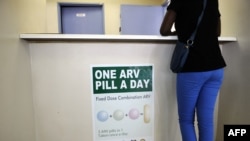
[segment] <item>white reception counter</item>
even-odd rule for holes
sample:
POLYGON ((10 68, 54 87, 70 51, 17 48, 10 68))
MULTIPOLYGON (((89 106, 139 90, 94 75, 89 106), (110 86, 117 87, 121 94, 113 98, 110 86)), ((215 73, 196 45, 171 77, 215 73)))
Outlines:
MULTIPOLYGON (((103 131, 119 131, 119 139, 128 140, 140 140, 145 139, 148 141, 177 141, 181 140, 178 122, 175 92, 175 75, 169 69, 169 62, 176 38, 176 36, 163 37, 159 36, 116 35, 96 35, 42 34, 20 34, 20 39, 27 41, 27 45, 29 49, 31 58, 31 66, 33 93, 36 127, 36 135, 37 140, 52 141, 65 140, 94 141, 98 138, 100 139, 119 140, 110 133, 106 133, 103 131), (137 121, 126 117, 120 121, 116 121, 110 117, 115 110, 119 109, 119 119, 123 118, 120 114, 122 110, 126 114, 132 107, 136 112, 135 108, 142 112, 140 101, 133 102, 133 99, 126 101, 122 101, 118 104, 101 109, 110 112, 109 120, 104 123, 98 122, 95 111, 100 109, 94 109, 96 101, 93 97, 93 85, 92 66, 109 66, 113 67, 120 66, 145 66, 150 65, 153 69, 153 91, 146 94, 154 101, 148 101, 147 107, 150 107, 150 112, 144 108, 144 112, 139 115, 133 115, 138 117, 137 121), (122 127, 115 129, 110 127, 117 124, 122 127), (142 115, 147 115, 147 122, 143 121, 142 115)), ((232 42, 236 41, 236 37, 220 37, 219 40, 225 47, 227 42, 232 42)), ((103 108, 112 102, 103 98, 103 108)))
MULTIPOLYGON (((162 37, 164 36, 145 35, 93 35, 71 34, 20 34, 20 38, 26 40, 37 40, 35 41, 44 40, 54 40, 54 41, 58 40, 62 40, 66 41, 69 40, 84 41, 88 40, 103 41, 138 41, 136 42, 145 41, 173 41, 177 40, 177 37, 175 36, 170 36, 162 37)), ((230 42, 238 40, 234 37, 219 37, 219 41, 222 42, 230 42)))

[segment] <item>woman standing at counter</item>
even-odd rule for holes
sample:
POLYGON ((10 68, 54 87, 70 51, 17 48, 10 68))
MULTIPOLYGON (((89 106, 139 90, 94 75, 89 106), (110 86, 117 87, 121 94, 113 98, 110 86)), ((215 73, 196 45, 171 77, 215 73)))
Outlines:
MULTIPOLYGON (((190 49, 187 60, 181 72, 177 74, 177 82, 176 86, 177 92, 177 98, 179 121, 183 141, 197 141, 194 125, 195 113, 197 116, 199 135, 199 141, 214 141, 214 109, 219 90, 223 82, 224 68, 226 64, 224 60, 219 47, 218 36, 220 36, 221 25, 220 20, 220 15, 218 3, 218 0, 207 0, 207 3, 202 20, 197 31, 196 37, 193 45, 190 49)), ((186 42, 193 31, 195 29, 198 18, 202 11, 203 7, 203 0, 171 0, 171 2, 167 9, 168 10, 163 20, 160 31, 162 36, 172 35, 171 28, 174 22, 175 24, 176 33, 179 41, 186 42)))

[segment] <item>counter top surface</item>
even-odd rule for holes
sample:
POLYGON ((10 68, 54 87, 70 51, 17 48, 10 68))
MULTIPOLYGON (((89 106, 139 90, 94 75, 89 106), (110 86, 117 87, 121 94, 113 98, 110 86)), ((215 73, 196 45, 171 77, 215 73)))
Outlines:
MULTIPOLYGON (((30 34, 20 34, 20 39, 21 39, 29 41, 40 41, 44 40, 60 41, 74 40, 79 41, 89 41, 93 40, 98 41, 164 41, 175 41, 177 40, 177 36, 168 36, 150 35, 103 35, 85 34, 32 34, 28 33, 30 34)), ((232 42, 237 41, 236 37, 219 37, 219 41, 222 42, 232 42)))

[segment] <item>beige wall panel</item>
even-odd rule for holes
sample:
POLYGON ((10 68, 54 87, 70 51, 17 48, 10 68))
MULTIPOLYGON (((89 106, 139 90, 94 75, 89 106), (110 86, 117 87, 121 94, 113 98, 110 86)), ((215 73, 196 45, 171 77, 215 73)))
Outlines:
POLYGON ((223 48, 223 54, 225 57, 227 63, 227 67, 225 70, 225 80, 221 91, 219 103, 218 126, 217 141, 222 141, 224 133, 223 132, 223 125, 228 124, 250 124, 250 114, 249 110, 250 104, 249 100, 250 98, 249 90, 250 70, 250 62, 249 64, 250 56, 250 29, 249 27, 250 23, 249 10, 250 0, 240 0, 236 1, 232 0, 219 0, 220 4, 221 15, 222 23, 222 36, 233 36, 237 37, 238 41, 233 43, 226 44, 223 48))
POLYGON ((0 141, 35 141, 35 126, 32 91, 31 74, 30 59, 29 50, 27 42, 19 40, 19 33, 29 33, 27 32, 38 33, 45 32, 45 0, 17 0, 0 0, 0 20, 1 18, 0 27, 0 141))

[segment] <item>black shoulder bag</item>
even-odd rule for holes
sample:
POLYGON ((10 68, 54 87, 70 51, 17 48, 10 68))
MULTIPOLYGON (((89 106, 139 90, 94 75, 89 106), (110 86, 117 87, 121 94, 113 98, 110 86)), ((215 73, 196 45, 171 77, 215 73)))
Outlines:
POLYGON ((194 31, 190 37, 186 42, 186 43, 181 42, 178 40, 174 49, 171 60, 170 65, 170 69, 173 71, 171 72, 177 73, 181 72, 182 69, 185 63, 189 53, 189 48, 193 45, 195 36, 199 25, 202 19, 205 9, 207 2, 207 0, 204 0, 202 13, 201 14, 198 19, 196 27, 194 31))

